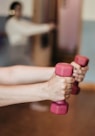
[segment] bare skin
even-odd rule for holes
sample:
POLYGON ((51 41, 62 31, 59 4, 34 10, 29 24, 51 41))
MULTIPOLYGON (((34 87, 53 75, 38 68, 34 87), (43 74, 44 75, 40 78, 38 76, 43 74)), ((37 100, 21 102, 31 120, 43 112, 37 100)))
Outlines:
MULTIPOLYGON (((13 67, 8 67, 2 68, 1 66, 0 71, 0 84, 5 85, 10 85, 25 84, 29 84, 33 83, 44 82, 49 80, 53 74, 55 70, 55 68, 53 67, 45 67, 47 68, 39 67, 23 66, 11 66, 13 67)), ((79 65, 74 62, 70 63, 74 66, 74 71, 73 76, 75 76, 75 80, 79 81, 80 83, 83 80, 88 69, 88 67, 81 68, 79 65)))
MULTIPOLYGON (((19 66, 11 66, 13 67, 0 68, 0 106, 5 106, 18 103, 22 103, 39 101, 48 100, 56 101, 63 100, 69 97, 71 92, 72 84, 74 83, 74 79, 73 77, 60 77, 55 75, 54 73, 55 69, 52 67, 47 68, 37 67, 19 66)), ((76 80, 77 78, 77 81, 82 81, 88 68, 88 67, 81 68, 80 66, 74 63, 71 64, 75 67, 75 69, 73 74, 75 77, 76 80)))
POLYGON ((51 100, 56 101, 60 100, 64 100, 66 98, 65 91, 71 91, 72 84, 74 81, 75 80, 71 77, 72 78, 65 78, 59 77, 55 75, 48 81, 43 83, 32 84, 30 85, 21 85, 5 86, 0 86, 0 106, 4 106, 17 103, 36 102, 35 101, 51 100))

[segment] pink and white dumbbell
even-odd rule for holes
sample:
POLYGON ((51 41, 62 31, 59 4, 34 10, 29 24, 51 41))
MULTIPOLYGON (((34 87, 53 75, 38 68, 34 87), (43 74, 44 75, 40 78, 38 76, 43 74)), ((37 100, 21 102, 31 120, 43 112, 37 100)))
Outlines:
MULTIPOLYGON (((73 66, 67 63, 58 63, 55 68, 55 71, 56 75, 63 77, 72 77, 73 71, 73 66)), ((55 114, 58 114, 63 115, 67 113, 68 111, 68 106, 69 106, 67 102, 64 100, 63 101, 55 102, 52 103, 50 109, 51 112, 55 114)))
MULTIPOLYGON (((82 67, 84 67, 88 65, 89 61, 89 59, 87 57, 83 56, 77 55, 74 60, 74 61, 82 67)), ((75 82, 73 85, 71 94, 75 94, 73 95, 79 94, 80 90, 80 88, 78 86, 79 83, 76 81, 75 82)))

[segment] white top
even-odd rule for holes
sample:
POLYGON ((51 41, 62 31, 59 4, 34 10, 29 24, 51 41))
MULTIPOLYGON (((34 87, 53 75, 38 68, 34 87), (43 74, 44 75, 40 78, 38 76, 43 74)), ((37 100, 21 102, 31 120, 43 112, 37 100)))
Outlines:
POLYGON ((28 37, 31 36, 44 33, 49 32, 50 30, 49 24, 37 24, 31 23, 23 19, 17 20, 17 19, 13 17, 7 21, 5 28, 6 33, 8 36, 9 41, 11 46, 22 45, 26 45, 28 41, 28 37))

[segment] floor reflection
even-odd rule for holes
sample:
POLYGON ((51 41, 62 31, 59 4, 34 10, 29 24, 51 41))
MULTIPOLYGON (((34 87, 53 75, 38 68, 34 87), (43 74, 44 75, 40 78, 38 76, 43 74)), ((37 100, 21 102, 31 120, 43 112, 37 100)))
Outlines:
MULTIPOLYGON (((70 105, 68 114, 64 116, 59 116, 51 114, 49 111, 44 113, 32 111, 33 110, 29 109, 29 104, 16 105, 3 108, 0 108, 0 136, 95 136, 95 118, 94 120, 95 112, 95 92, 87 91, 89 92, 83 91, 77 96, 72 96, 69 100, 70 105)), ((47 102, 46 104, 50 105, 51 104, 47 102)))

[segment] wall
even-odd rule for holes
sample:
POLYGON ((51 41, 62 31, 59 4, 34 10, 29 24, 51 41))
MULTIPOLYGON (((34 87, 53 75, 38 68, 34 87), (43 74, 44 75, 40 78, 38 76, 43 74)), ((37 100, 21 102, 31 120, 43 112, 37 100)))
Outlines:
POLYGON ((95 83, 95 0, 84 0, 83 10, 83 14, 82 16, 83 20, 82 31, 81 46, 80 50, 80 54, 87 56, 90 60, 89 66, 89 70, 86 76, 85 81, 86 82, 95 83))
MULTIPOLYGON (((33 16, 33 0, 22 0, 18 0, 19 2, 22 1, 21 2, 23 5, 23 15, 29 17, 33 16)), ((12 2, 16 0, 0 0, 0 16, 4 16, 8 15, 9 7, 12 2)))
POLYGON ((82 16, 83 20, 95 20, 95 0, 83 0, 83 15, 82 16))
MULTIPOLYGON (((9 7, 12 2, 16 0, 0 0, 0 33, 4 31, 5 23, 6 16, 8 16, 9 11, 9 7)), ((33 4, 34 0, 17 0, 23 4, 23 16, 29 18, 30 20, 33 15, 33 4)))

